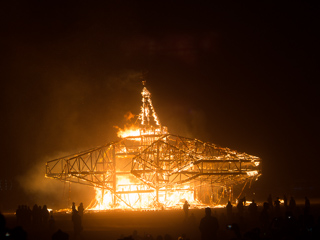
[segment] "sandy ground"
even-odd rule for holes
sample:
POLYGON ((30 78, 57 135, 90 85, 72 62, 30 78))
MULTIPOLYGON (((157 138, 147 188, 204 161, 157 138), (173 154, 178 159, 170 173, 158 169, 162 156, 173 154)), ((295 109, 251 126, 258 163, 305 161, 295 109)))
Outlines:
MULTIPOLYGON (((83 227, 83 231, 81 234, 81 239, 118 239, 132 235, 135 229, 139 236, 143 237, 148 234, 152 235, 155 240, 158 235, 163 235, 167 234, 171 235, 172 239, 177 239, 182 234, 193 235, 193 239, 198 239, 199 232, 197 228, 201 217, 204 215, 204 210, 195 209, 197 210, 190 210, 190 216, 192 212, 196 218, 196 224, 188 229, 189 225, 188 226, 185 220, 185 216, 183 210, 153 211, 113 211, 85 213, 82 220, 83 227)), ((73 224, 71 220, 71 214, 67 213, 54 213, 55 225, 55 230, 60 229, 69 234, 70 239, 74 239, 73 234, 73 224)), ((15 215, 11 214, 6 214, 5 216, 7 220, 7 228, 13 228, 16 224, 15 215)), ((30 234, 30 232, 36 232, 28 229, 29 238, 36 238, 35 234, 30 234)))

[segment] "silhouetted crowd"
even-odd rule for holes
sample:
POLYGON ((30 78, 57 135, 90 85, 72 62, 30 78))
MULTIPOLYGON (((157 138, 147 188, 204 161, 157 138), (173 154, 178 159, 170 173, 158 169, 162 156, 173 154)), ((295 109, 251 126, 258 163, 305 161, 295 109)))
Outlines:
MULTIPOLYGON (((19 205, 16 211, 16 224, 17 226, 12 229, 8 229, 6 226, 6 220, 4 216, 0 213, 0 240, 5 239, 17 239, 21 240, 34 239, 41 239, 64 240, 69 240, 69 233, 64 232, 60 229, 57 230, 55 227, 55 221, 53 215, 53 211, 49 212, 46 205, 42 207, 35 204, 32 209, 28 206, 24 205, 19 205)), ((74 203, 73 203, 72 208, 72 215, 71 219, 73 223, 74 229, 74 234, 73 239, 79 239, 81 231, 83 230, 82 223, 82 219, 84 208, 81 202, 77 210, 74 203)))
MULTIPOLYGON (((288 200, 286 196, 283 197, 283 203, 278 196, 273 202, 271 193, 261 207, 258 207, 255 201, 247 202, 246 198, 238 199, 237 204, 233 205, 229 200, 224 211, 219 210, 219 215, 216 210, 212 215, 210 207, 205 209, 205 215, 198 223, 193 214, 188 215, 190 205, 186 202, 182 208, 186 216, 184 222, 185 226, 184 233, 179 236, 178 240, 192 240, 196 239, 207 240, 289 240, 307 240, 320 239, 320 217, 312 214, 310 202, 306 196, 304 206, 297 206, 294 198, 292 197, 288 200), (200 238, 196 231, 200 232, 200 238)), ((128 240, 155 240, 151 235, 142 237, 138 237, 134 235, 121 239, 128 240)), ((171 235, 166 235, 166 240, 172 240, 171 235)), ((156 239, 159 240, 163 238, 160 234, 156 239)))
POLYGON ((234 239, 320 239, 319 230, 320 218, 315 219, 315 217, 310 210, 311 208, 309 199, 306 196, 304 207, 297 207, 294 197, 291 197, 289 203, 285 195, 283 199, 283 205, 281 206, 280 198, 278 196, 273 202, 271 194, 267 197, 267 201, 263 203, 262 209, 259 211, 254 199, 247 207, 245 203, 245 199, 239 199, 235 210, 229 201, 226 207, 226 219, 221 220, 228 223, 230 223, 228 229, 234 233, 234 239))
MULTIPOLYGON (((265 240, 314 239, 320 239, 319 228, 320 230, 320 217, 313 215, 309 199, 306 196, 304 205, 297 206, 294 198, 292 197, 288 200, 285 195, 281 201, 278 197, 273 201, 271 193, 261 207, 258 207, 254 200, 248 202, 245 198, 239 199, 234 206, 230 201, 225 207, 225 209, 219 209, 219 214, 215 209, 212 214, 212 209, 206 208, 204 212, 204 216, 197 222, 192 211, 189 210, 190 205, 186 200, 183 207, 185 217, 183 221, 184 233, 179 235, 178 240, 195 240, 199 239, 204 240, 265 240)), ((36 205, 35 204, 31 210, 28 206, 22 205, 17 208, 16 213, 17 227, 10 229, 6 229, 6 220, 2 214, 0 214, 0 239, 19 239, 23 240, 28 239, 29 233, 36 229, 41 234, 33 235, 29 239, 40 239, 65 240, 69 239, 69 234, 61 230, 54 227, 55 223, 52 212, 50 214, 45 204, 43 207, 36 205)), ((84 210, 82 202, 77 208, 73 202, 71 220, 73 223, 74 236, 70 239, 81 239, 81 232, 83 231, 82 220, 84 210)), ((159 235, 155 238, 150 234, 145 234, 141 238, 135 229, 132 235, 127 237, 121 236, 120 239, 125 240, 173 240, 170 234, 159 235)))
POLYGON ((16 213, 17 224, 23 226, 28 226, 31 224, 34 226, 38 226, 47 225, 49 221, 49 218, 50 214, 45 204, 42 208, 36 204, 35 204, 31 210, 29 206, 23 205, 18 206, 16 213))
POLYGON ((238 203, 234 206, 229 201, 226 207, 226 211, 221 213, 220 216, 214 216, 218 219, 219 225, 219 229, 215 228, 217 224, 211 224, 211 227, 206 228, 208 232, 215 230, 214 233, 211 233, 211 237, 207 237, 201 229, 201 222, 199 227, 202 234, 201 240, 214 239, 246 239, 250 240, 267 239, 320 239, 319 230, 320 222, 320 218, 313 215, 311 211, 311 207, 309 199, 306 196, 304 206, 300 207, 297 207, 295 200, 292 196, 289 201, 285 195, 282 204, 278 196, 273 202, 271 194, 259 209, 254 200, 249 204, 247 204, 246 198, 238 199, 238 203))

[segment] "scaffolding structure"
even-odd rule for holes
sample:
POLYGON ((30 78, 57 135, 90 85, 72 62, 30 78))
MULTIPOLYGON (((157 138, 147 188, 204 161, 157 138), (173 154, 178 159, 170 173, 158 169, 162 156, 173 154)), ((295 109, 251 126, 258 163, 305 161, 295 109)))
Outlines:
POLYGON ((167 206, 170 194, 176 192, 191 192, 195 200, 204 202, 207 197, 211 198, 214 189, 223 188, 231 195, 227 198, 232 199, 232 186, 257 179, 261 174, 261 158, 247 154, 195 139, 178 136, 168 133, 166 127, 162 127, 153 107, 150 93, 144 85, 142 93, 142 103, 141 112, 138 116, 139 124, 134 134, 123 135, 119 141, 110 143, 72 155, 46 162, 46 177, 66 182, 71 182, 88 185, 102 190, 102 197, 107 191, 112 197, 111 207, 115 208, 121 203, 130 208, 141 208, 140 204, 143 199, 149 198, 149 207, 160 207, 167 206), (134 201, 128 197, 133 193, 138 196, 134 201), (123 183, 122 179, 128 179, 131 181, 123 183))

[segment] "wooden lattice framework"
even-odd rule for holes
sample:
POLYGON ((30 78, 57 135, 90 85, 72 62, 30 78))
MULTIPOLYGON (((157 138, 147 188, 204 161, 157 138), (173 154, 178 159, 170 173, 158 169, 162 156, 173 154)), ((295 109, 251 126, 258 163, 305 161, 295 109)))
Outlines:
POLYGON ((152 104, 150 92, 144 87, 142 93, 142 103, 141 112, 138 116, 140 133, 136 136, 123 137, 119 141, 110 143, 72 155, 46 162, 46 177, 66 182, 72 182, 92 186, 110 192, 113 197, 113 207, 119 201, 124 202, 128 207, 135 208, 135 204, 130 202, 126 196, 133 193, 139 194, 139 198, 143 198, 143 194, 154 193, 154 206, 159 206, 159 193, 181 190, 193 191, 196 199, 200 199, 204 191, 218 187, 229 189, 234 185, 254 180, 261 175, 261 158, 222 147, 195 139, 183 137, 167 133, 166 127, 162 127, 152 104), (122 176, 133 180, 130 184, 120 185, 119 180, 122 176))

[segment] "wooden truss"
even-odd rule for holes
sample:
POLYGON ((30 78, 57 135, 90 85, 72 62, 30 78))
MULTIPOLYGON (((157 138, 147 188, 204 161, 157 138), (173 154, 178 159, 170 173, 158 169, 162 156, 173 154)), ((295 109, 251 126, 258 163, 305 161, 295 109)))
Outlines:
POLYGON ((143 195, 145 193, 154 193, 155 197, 154 201, 158 202, 158 198, 159 192, 172 191, 178 189, 184 189, 187 184, 189 190, 194 191, 199 197, 201 194, 201 186, 217 186, 228 187, 254 179, 261 175, 261 159, 257 157, 244 153, 239 153, 228 148, 223 148, 211 143, 206 143, 196 139, 187 138, 170 134, 162 135, 144 135, 136 137, 130 137, 124 138, 117 142, 107 144, 99 147, 47 162, 46 167, 46 177, 68 182, 73 182, 92 186, 111 192, 114 197, 114 203, 119 200, 125 202, 129 207, 135 207, 124 198, 125 194, 136 193, 143 195), (126 177, 135 180, 126 186, 121 187, 119 183, 119 177, 126 177))

